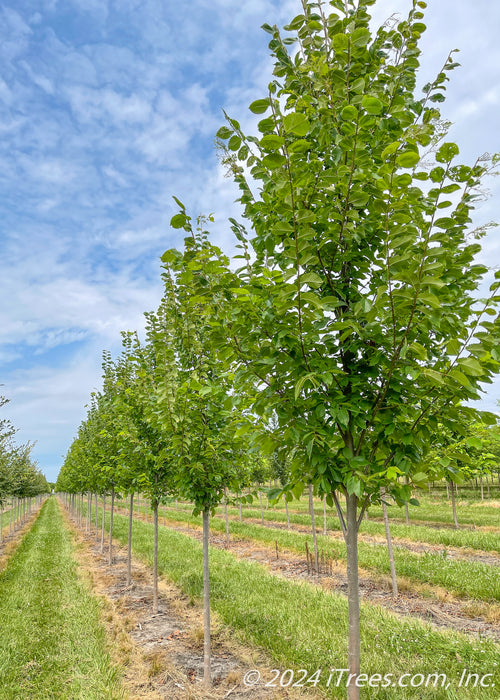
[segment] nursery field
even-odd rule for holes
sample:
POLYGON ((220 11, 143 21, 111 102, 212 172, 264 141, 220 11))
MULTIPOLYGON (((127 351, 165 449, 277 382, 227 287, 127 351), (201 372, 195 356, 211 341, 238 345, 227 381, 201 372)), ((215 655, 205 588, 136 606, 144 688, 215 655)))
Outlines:
MULTIPOLYGON (((391 597, 387 550, 376 508, 361 526, 359 556, 362 603, 362 666, 369 679, 379 674, 392 680, 388 687, 363 689, 364 697, 405 698, 497 698, 500 631, 500 526, 496 501, 459 503, 459 510, 473 522, 456 531, 446 521, 448 502, 424 497, 419 515, 426 518, 427 525, 401 525, 399 511, 390 514, 400 591, 396 601, 391 597)), ((319 575, 306 560, 306 546, 312 552, 313 542, 306 500, 289 503, 289 529, 281 507, 243 508, 228 507, 229 542, 222 510, 211 521, 211 550, 210 554, 211 606, 221 624, 243 644, 260 650, 271 658, 278 672, 308 670, 307 678, 322 669, 304 688, 334 698, 345 697, 345 689, 336 672, 325 674, 325 670, 347 668, 347 616, 345 547, 336 518, 329 510, 326 517, 327 535, 323 535, 323 509, 321 501, 315 500, 317 539, 321 554, 319 575)), ((190 504, 177 502, 159 508, 158 567, 160 578, 169 581, 182 596, 198 607, 203 593, 201 542, 201 517, 192 516, 190 504)), ((154 549, 152 513, 145 499, 136 500, 131 545, 133 556, 151 569, 154 549)), ((118 500, 114 512, 113 538, 122 555, 127 542, 129 521, 124 500, 118 500)), ((99 505, 97 538, 101 537, 102 509, 99 505)), ((110 510, 106 510, 105 531, 109 533, 110 510)), ((85 506, 80 517, 88 529, 85 506)), ((418 520, 415 508, 411 519, 418 520)))

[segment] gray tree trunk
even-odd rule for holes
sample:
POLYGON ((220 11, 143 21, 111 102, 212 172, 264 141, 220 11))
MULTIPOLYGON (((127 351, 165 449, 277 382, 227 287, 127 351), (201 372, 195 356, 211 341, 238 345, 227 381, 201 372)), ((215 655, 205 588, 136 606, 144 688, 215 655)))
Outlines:
POLYGON ((326 536, 327 534, 327 521, 326 500, 326 496, 323 496, 323 535, 326 536))
POLYGON ((108 564, 111 566, 113 562, 112 549, 113 524, 114 509, 115 491, 113 484, 111 491, 111 499, 110 520, 109 541, 108 560, 108 564))
POLYGON ((94 494, 95 498, 95 536, 97 542, 99 530, 98 523, 98 497, 97 492, 94 494))
POLYGON ((459 529, 459 524, 458 524, 456 504, 455 493, 455 485, 453 481, 449 482, 450 487, 452 507, 453 518, 454 524, 455 529, 459 529))
POLYGON ((285 496, 285 508, 286 514, 287 528, 289 531, 290 527, 290 523, 288 507, 288 502, 285 496))
POLYGON ((158 502, 156 497, 153 502, 153 511, 154 533, 154 550, 153 573, 153 614, 158 614, 158 502))
POLYGON ((128 538, 127 561, 127 574, 126 585, 129 586, 131 585, 131 550, 132 536, 133 514, 133 504, 134 494, 131 492, 130 497, 129 513, 128 534, 128 538))
POLYGON ((103 497, 102 516, 101 534, 100 553, 103 554, 104 550, 104 544, 105 522, 105 507, 106 497, 104 493, 103 497))
POLYGON ((211 646, 210 623, 210 590, 209 567, 209 510, 203 510, 203 577, 204 599, 204 684, 207 688, 211 686, 211 646))
POLYGON ((225 525, 226 537, 226 544, 228 547, 230 543, 229 522, 228 518, 227 501, 227 494, 226 487, 224 487, 224 498, 223 502, 224 510, 225 525))
POLYGON ((351 680, 347 689, 348 700, 360 700, 360 688, 355 685, 355 681, 360 672, 360 615, 359 592, 358 553, 358 526, 357 521, 358 497, 354 494, 346 497, 346 528, 345 539, 347 551, 348 604, 348 667, 351 680))
POLYGON ((308 484, 309 496, 309 507, 311 518, 311 522, 313 541, 315 561, 315 568, 316 574, 319 574, 319 562, 317 540, 315 524, 315 520, 313 500, 313 488, 312 484, 308 484))
POLYGON ((394 559, 393 547, 388 515, 387 506, 384 500, 385 490, 381 488, 382 505, 383 513, 383 517, 388 551, 390 566, 393 599, 398 597, 398 587, 394 559))

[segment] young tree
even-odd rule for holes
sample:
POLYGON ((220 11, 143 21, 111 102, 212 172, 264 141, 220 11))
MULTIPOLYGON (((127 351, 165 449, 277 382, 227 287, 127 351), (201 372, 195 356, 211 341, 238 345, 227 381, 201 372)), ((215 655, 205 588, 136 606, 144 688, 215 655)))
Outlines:
POLYGON ((204 684, 211 685, 210 596, 209 573, 209 516, 224 498, 225 488, 238 489, 238 474, 235 466, 242 442, 234 436, 234 425, 240 399, 233 391, 232 378, 218 349, 212 343, 211 326, 217 303, 224 294, 227 275, 227 261, 218 249, 208 243, 204 229, 205 220, 200 218, 195 229, 183 207, 181 213, 172 219, 172 226, 187 230, 184 253, 172 249, 161 256, 165 266, 165 296, 154 323, 153 341, 157 346, 155 374, 155 390, 158 418, 164 432, 169 435, 167 459, 173 467, 178 492, 194 505, 194 514, 202 513, 203 523, 204 643, 204 684))
POLYGON ((257 416, 278 416, 279 432, 290 448, 301 444, 307 457, 291 465, 298 492, 312 476, 317 492, 336 505, 347 547, 349 628, 349 699, 359 698, 360 642, 357 541, 358 529, 368 503, 380 500, 380 489, 403 502, 410 497, 411 483, 421 483, 427 478, 419 466, 440 421, 453 430, 471 421, 476 412, 462 404, 480 396, 480 382, 490 382, 499 367, 498 282, 493 282, 489 299, 478 300, 476 291, 488 268, 474 262, 482 231, 470 232, 471 214, 482 177, 496 164, 480 159, 470 167, 457 162, 458 146, 446 140, 439 109, 449 72, 457 65, 451 55, 434 81, 425 86, 422 98, 415 94, 424 1, 413 0, 408 20, 370 32, 368 9, 376 0, 332 0, 327 14, 321 2, 303 1, 303 11, 285 29, 292 34, 283 38, 278 28, 264 25, 276 64, 268 95, 249 106, 254 114, 263 114, 258 135, 247 136, 232 117, 217 135, 226 144, 224 160, 239 186, 244 213, 254 232, 249 236, 242 224, 232 219, 233 230, 239 240, 245 265, 228 286, 228 298, 220 301, 218 343, 232 349, 239 385, 255 397, 252 409, 257 416), (345 511, 338 496, 345 496, 345 511))

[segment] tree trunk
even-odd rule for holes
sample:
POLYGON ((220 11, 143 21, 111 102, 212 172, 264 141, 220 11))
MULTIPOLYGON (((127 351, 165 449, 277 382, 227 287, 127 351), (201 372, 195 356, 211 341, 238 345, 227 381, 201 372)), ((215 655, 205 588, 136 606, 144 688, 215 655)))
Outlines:
POLYGON ((103 498, 102 517, 101 536, 100 553, 103 554, 104 550, 104 544, 105 522, 105 505, 106 497, 104 493, 103 498))
POLYGON ((153 573, 153 614, 158 614, 158 501, 155 497, 153 500, 153 511, 154 533, 154 550, 153 573))
POLYGON ((481 500, 484 500, 484 491, 483 478, 481 474, 480 477, 480 486, 481 500))
POLYGON ((288 502, 285 496, 285 508, 286 514, 287 528, 289 531, 290 527, 290 523, 288 507, 288 502))
POLYGON ((226 535, 226 546, 228 546, 228 548, 230 543, 229 522, 228 518, 227 501, 227 494, 226 487, 224 487, 224 498, 223 502, 224 510, 225 525, 226 535))
POLYGON ((204 597, 204 684, 207 688, 211 686, 211 647, 210 624, 210 591, 209 568, 209 509, 203 510, 203 575, 204 597))
POLYGON ((326 496, 323 496, 323 535, 326 536, 327 534, 327 521, 326 500, 326 496))
POLYGON ((133 514, 133 502, 134 496, 133 491, 130 495, 129 517, 128 530, 128 538, 127 561, 127 574, 126 585, 129 586, 131 585, 131 550, 132 536, 133 514))
POLYGON ((397 598, 398 594, 398 588, 396 572, 395 568, 393 548, 388 515, 387 506, 384 500, 385 490, 381 487, 381 492, 383 516, 389 559, 392 585, 392 590, 393 598, 397 598))
POLYGON ((114 509, 115 491, 113 484, 111 491, 111 499, 110 520, 109 541, 108 560, 108 564, 111 566, 113 562, 112 549, 113 524, 114 509))
POLYGON ((451 498, 452 505, 452 509, 454 525, 455 529, 459 529, 459 525, 458 523, 456 506, 455 493, 455 486, 453 481, 449 481, 450 486, 451 498))
POLYGON ((347 700, 360 700, 360 688, 355 685, 355 681, 360 672, 360 616, 359 593, 358 560, 358 526, 357 521, 358 497, 354 494, 346 496, 346 529, 345 538, 347 554, 348 600, 348 668, 351 680, 347 688, 347 700))
POLYGON ((263 507, 262 492, 259 492, 260 503, 261 517, 261 524, 264 525, 264 520, 263 507))
POLYGON ((95 498, 95 536, 97 542, 99 529, 98 524, 98 497, 97 492, 94 494, 95 498))
POLYGON ((317 576, 319 573, 319 562, 317 540, 315 524, 315 520, 313 500, 313 488, 312 484, 308 484, 309 496, 309 507, 311 518, 311 522, 313 541, 315 561, 315 569, 317 576))

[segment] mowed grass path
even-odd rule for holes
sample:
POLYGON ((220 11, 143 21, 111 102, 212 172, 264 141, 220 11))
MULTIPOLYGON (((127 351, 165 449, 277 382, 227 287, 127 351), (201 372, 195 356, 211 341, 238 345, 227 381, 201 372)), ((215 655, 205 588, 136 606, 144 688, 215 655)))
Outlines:
MULTIPOLYGON (((225 623, 237 632, 244 641, 264 648, 280 668, 306 669, 311 673, 322 668, 320 684, 330 698, 345 699, 345 687, 326 687, 329 669, 345 668, 347 660, 347 602, 344 596, 328 592, 307 583, 295 583, 269 573, 257 562, 239 561, 228 551, 210 548, 211 605, 225 623)), ((395 685, 385 688, 363 688, 362 697, 384 700, 462 700, 472 699, 497 700, 500 677, 498 664, 500 647, 491 641, 484 639, 472 640, 460 634, 438 631, 420 621, 408 619, 402 620, 379 606, 362 603, 362 671, 370 675, 391 673, 395 685), (405 673, 418 674, 447 673, 448 687, 397 687, 397 679, 405 673), (459 687, 459 680, 464 670, 481 675, 494 674, 486 679, 487 687, 459 687)), ((161 526, 159 530, 159 570, 193 598, 200 598, 203 590, 201 544, 185 535, 161 526)), ((135 554, 151 566, 153 556, 153 526, 149 523, 134 521, 132 547, 135 554)), ((128 523, 126 516, 115 514, 114 538, 124 545, 127 541, 128 523)), ((109 529, 109 513, 106 514, 106 528, 109 529)))
POLYGON ((44 505, 38 518, 0 575, 0 700, 26 699, 109 700, 123 697, 117 671, 111 663, 106 646, 105 632, 100 622, 100 604, 79 579, 71 535, 64 525, 57 500, 52 496, 44 505))

